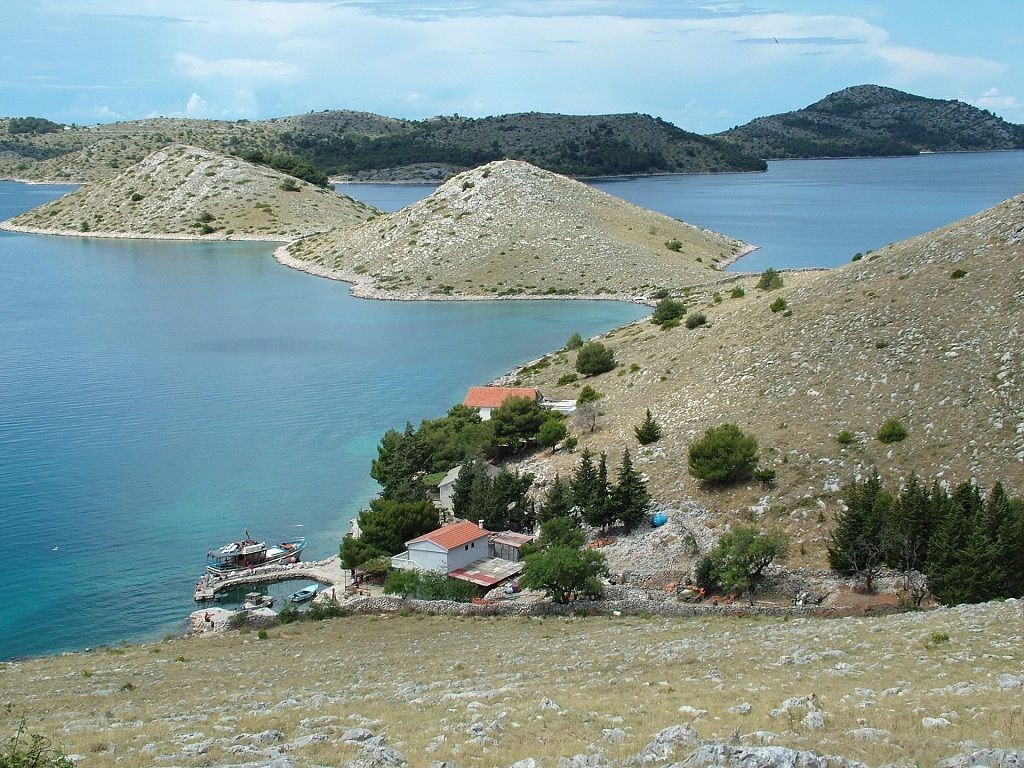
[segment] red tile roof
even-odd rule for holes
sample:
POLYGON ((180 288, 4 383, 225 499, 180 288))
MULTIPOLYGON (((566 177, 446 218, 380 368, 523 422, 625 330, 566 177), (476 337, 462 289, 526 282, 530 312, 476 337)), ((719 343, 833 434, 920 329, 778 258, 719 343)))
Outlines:
POLYGON ((446 550, 450 550, 456 547, 465 545, 482 537, 489 536, 490 532, 481 528, 475 523, 468 521, 460 521, 442 527, 409 541, 406 545, 418 542, 429 541, 442 547, 446 550))
POLYGON ((475 408, 498 408, 508 399, 513 398, 528 398, 536 400, 539 396, 539 391, 535 388, 498 387, 494 386, 479 386, 470 388, 462 405, 475 408))

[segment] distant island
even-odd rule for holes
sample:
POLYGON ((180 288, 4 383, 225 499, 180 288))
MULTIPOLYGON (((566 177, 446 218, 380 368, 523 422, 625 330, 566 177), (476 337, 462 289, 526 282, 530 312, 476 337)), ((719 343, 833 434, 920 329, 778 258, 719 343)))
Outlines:
POLYGON ((761 118, 709 137, 692 133, 659 118, 640 114, 584 115, 525 113, 479 118, 441 116, 420 120, 406 120, 350 110, 331 110, 258 121, 229 121, 159 118, 86 126, 63 125, 40 117, 0 117, 0 178, 49 182, 88 182, 110 177, 169 144, 186 144, 252 161, 268 161, 282 171, 310 181, 421 182, 438 183, 469 169, 495 160, 518 159, 560 174, 579 177, 689 173, 764 172, 767 159, 902 155, 929 152, 1024 149, 1024 128, 959 101, 932 99, 870 84, 840 90, 801 110, 761 118))
POLYGON ((1024 126, 1009 123, 990 113, 957 100, 931 99, 876 85, 862 85, 840 90, 800 110, 758 118, 746 124, 715 135, 734 144, 743 151, 766 159, 851 157, 913 155, 923 152, 991 151, 1024 149, 1024 126))

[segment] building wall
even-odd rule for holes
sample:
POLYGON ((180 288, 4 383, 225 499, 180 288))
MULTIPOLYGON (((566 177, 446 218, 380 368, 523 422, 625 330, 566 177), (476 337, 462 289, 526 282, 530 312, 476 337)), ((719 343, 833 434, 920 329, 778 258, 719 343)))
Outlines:
POLYGON ((488 421, 491 417, 491 413, 492 409, 488 407, 478 409, 482 421, 488 421))
POLYGON ((448 573, 447 565, 448 561, 447 554, 444 550, 428 542, 411 543, 408 550, 410 559, 418 569, 436 571, 442 573, 448 573))
POLYGON ((463 567, 472 562, 488 556, 488 541, 487 534, 482 531, 482 536, 467 545, 462 545, 453 549, 448 552, 447 565, 447 573, 463 567))
POLYGON ((439 507, 449 512, 453 511, 454 506, 453 503, 454 483, 452 483, 439 485, 439 507))

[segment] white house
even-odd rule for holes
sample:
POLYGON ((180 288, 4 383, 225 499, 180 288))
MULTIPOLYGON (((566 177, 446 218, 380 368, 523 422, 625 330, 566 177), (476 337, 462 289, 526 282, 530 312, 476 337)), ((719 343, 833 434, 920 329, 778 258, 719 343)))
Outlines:
POLYGON ((535 388, 484 386, 475 386, 470 388, 462 405, 478 410, 483 421, 489 420, 493 410, 498 408, 508 400, 514 398, 530 398, 540 403, 542 397, 540 391, 535 388))
MULTIPOLYGON (((453 512, 453 500, 454 486, 457 480, 463 465, 459 465, 449 471, 438 485, 439 497, 437 504, 438 507, 448 512, 453 512)), ((500 473, 500 469, 490 464, 485 463, 484 468, 487 475, 492 479, 500 473)))
POLYGON ((391 557, 391 567, 397 569, 410 569, 439 572, 447 575, 489 555, 488 538, 491 534, 481 526, 468 521, 461 521, 447 525, 407 542, 407 551, 391 557))

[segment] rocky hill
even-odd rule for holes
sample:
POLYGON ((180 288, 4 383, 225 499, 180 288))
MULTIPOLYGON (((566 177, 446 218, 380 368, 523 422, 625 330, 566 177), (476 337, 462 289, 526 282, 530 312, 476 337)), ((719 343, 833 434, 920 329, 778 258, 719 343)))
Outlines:
POLYGON ((398 298, 587 295, 644 296, 662 287, 681 287, 723 278, 715 268, 749 248, 746 244, 635 206, 586 185, 518 161, 498 161, 459 175, 423 200, 354 229, 334 231, 300 240, 278 256, 290 266, 357 283, 357 294, 398 298))
POLYGON ((316 131, 303 126, 281 136, 285 148, 332 173, 355 179, 401 179, 410 165, 418 176, 433 166, 436 175, 447 175, 487 162, 506 158, 522 160, 554 172, 589 177, 605 175, 745 171, 764 171, 764 162, 729 143, 691 133, 652 116, 635 114, 584 116, 537 113, 524 113, 474 119, 445 116, 404 124, 405 132, 394 131, 386 136, 366 136, 355 134, 345 124, 325 131, 322 119, 316 131))
POLYGON ((103 236, 213 238, 287 240, 332 228, 351 226, 379 214, 372 206, 267 168, 195 147, 174 145, 158 151, 113 178, 97 181, 59 199, 13 218, 5 226, 49 233, 103 236))
POLYGON ((160 118, 89 126, 67 126, 38 121, 0 119, 0 177, 59 182, 84 182, 109 177, 156 150, 173 143, 184 143, 215 151, 242 156, 254 151, 294 156, 327 173, 365 180, 442 180, 458 172, 494 159, 519 158, 558 172, 584 176, 676 172, 764 171, 765 163, 731 143, 690 133, 662 120, 639 114, 580 116, 532 113, 473 119, 454 116, 411 121, 346 110, 333 110, 262 121, 221 121, 160 118))
POLYGON ((1017 768, 1023 763, 1020 700, 1024 659, 1020 645, 1021 600, 873 618, 822 619, 605 617, 544 619, 431 616, 369 615, 271 628, 261 640, 253 633, 182 639, 3 664, 0 692, 15 708, 1 720, 5 742, 24 714, 28 733, 46 734, 83 768, 170 766, 409 768, 613 768, 626 767, 862 768, 867 765, 1017 768))
POLYGON ((876 85, 863 85, 842 89, 803 109, 760 118, 716 135, 757 156, 770 159, 900 155, 916 154, 923 151, 935 152, 1024 149, 1024 126, 1011 124, 992 114, 956 100, 931 99, 876 85))
MULTIPOLYGON (((653 498, 681 508, 690 500, 715 513, 701 523, 714 527, 740 518, 782 528, 792 536, 793 565, 822 564, 828 527, 837 509, 836 490, 852 477, 865 475, 875 467, 894 485, 915 473, 930 483, 934 477, 955 484, 974 477, 985 490, 1001 480, 1014 495, 1024 490, 1024 199, 1023 195, 937 231, 880 250, 834 271, 786 274, 781 289, 755 289, 756 277, 736 276, 736 283, 684 296, 692 314, 703 313, 708 323, 690 331, 684 325, 665 332, 645 320, 610 333, 602 340, 614 349, 621 367, 614 372, 559 385, 573 370, 574 355, 563 350, 511 377, 556 399, 576 397, 580 386, 587 383, 603 394, 597 432, 582 432, 580 445, 617 457, 627 445, 650 480, 653 498), (687 474, 687 447, 710 426, 733 422, 759 439, 762 466, 777 470, 778 479, 771 489, 755 482, 728 490, 708 490, 687 474), (648 407, 662 425, 663 439, 640 449, 632 432, 648 407), (883 444, 874 435, 890 417, 900 420, 910 435, 902 442, 883 444)), ((532 461, 529 468, 543 478, 569 472, 578 455, 557 455, 532 461)))

